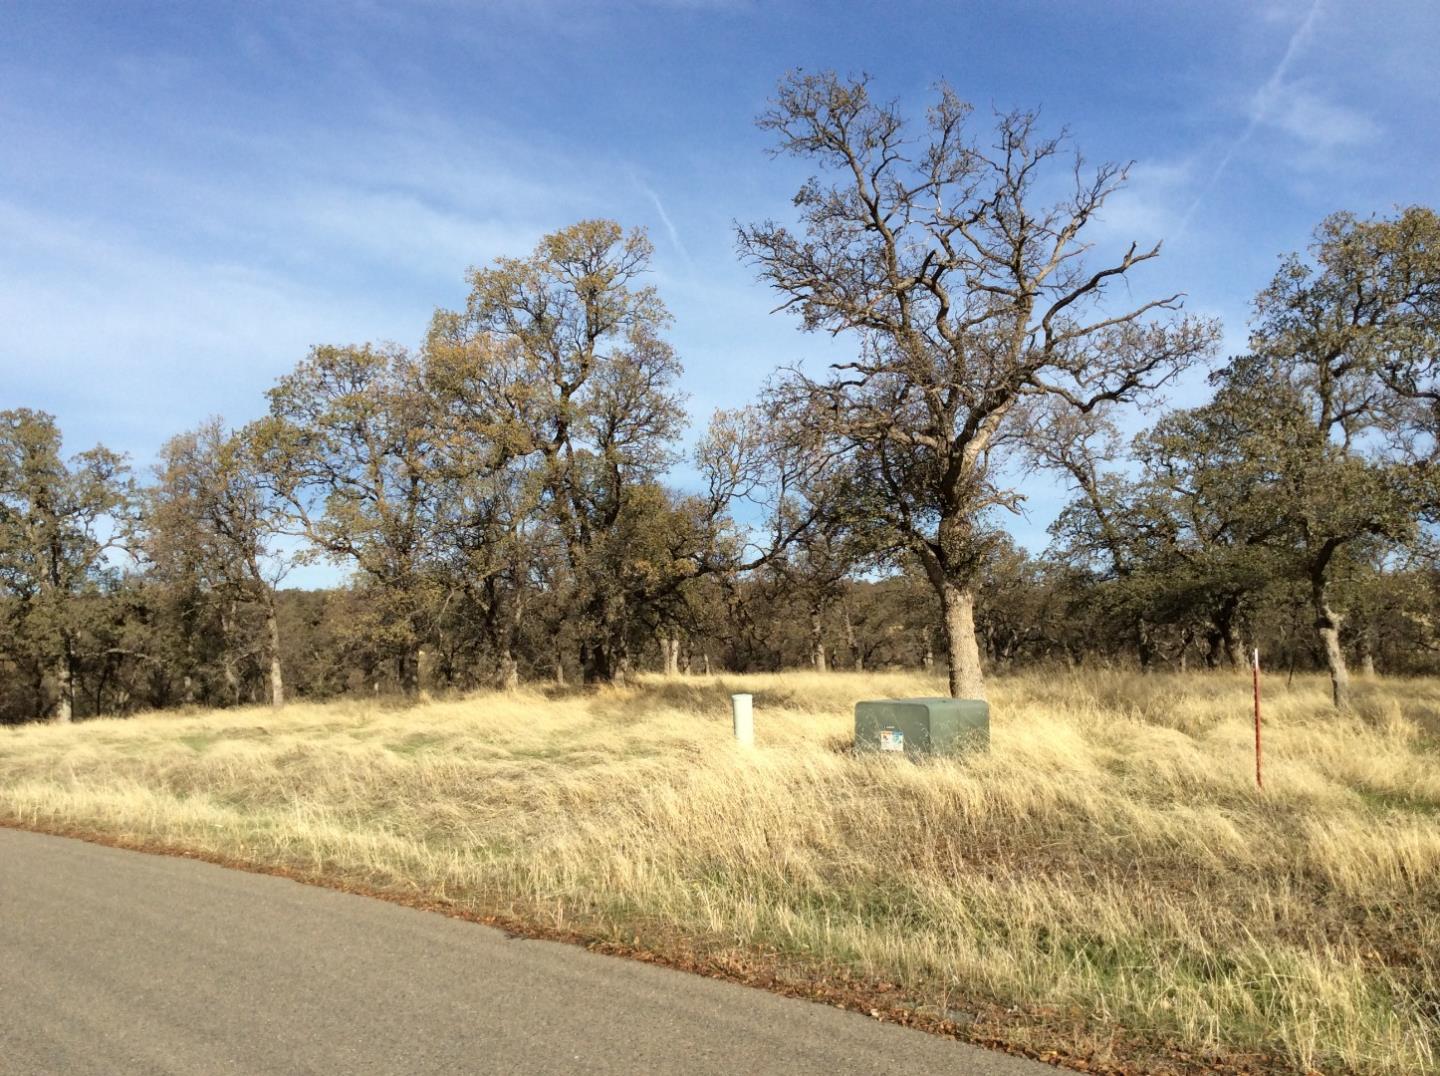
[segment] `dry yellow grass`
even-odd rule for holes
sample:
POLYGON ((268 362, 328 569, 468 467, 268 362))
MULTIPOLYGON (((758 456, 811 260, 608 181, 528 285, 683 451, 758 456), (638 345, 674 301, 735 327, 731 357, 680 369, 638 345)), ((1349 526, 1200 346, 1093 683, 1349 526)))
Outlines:
POLYGON ((358 702, 25 728, 0 733, 0 819, 52 829, 80 828, 447 901, 465 909, 701 957, 763 961, 784 979, 835 971, 896 988, 910 1006, 1037 1049, 1056 1046, 1093 1057, 1111 1035, 1131 1057, 1137 1041, 1203 1056, 1270 1055, 1295 1068, 1405 1075, 1438 1070, 1440 1035, 1440 681, 1377 682, 1365 686, 1356 718, 1327 714, 1324 684, 1311 678, 1269 692, 1265 794, 1254 791, 1248 681, 1234 676, 1029 675, 995 682, 992 752, 965 760, 918 763, 846 753, 852 703, 860 698, 937 694, 939 683, 916 675, 799 674, 658 680, 591 695, 487 695, 399 709, 358 702), (727 695, 734 689, 755 692, 758 749, 748 753, 730 742, 727 695))

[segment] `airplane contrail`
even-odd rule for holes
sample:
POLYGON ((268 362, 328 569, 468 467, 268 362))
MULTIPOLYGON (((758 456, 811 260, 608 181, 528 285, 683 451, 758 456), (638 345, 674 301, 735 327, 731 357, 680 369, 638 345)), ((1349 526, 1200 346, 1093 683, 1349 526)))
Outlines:
POLYGON ((1268 78, 1256 92, 1251 100, 1257 103, 1242 133, 1230 145, 1205 183, 1184 214, 1176 233, 1176 239, 1185 232, 1198 207, 1209 194, 1241 148, 1251 139, 1266 113, 1266 103, 1279 89, 1295 58, 1310 35, 1324 0, 1314 0, 1309 10, 1290 38, 1284 53, 1268 78))
POLYGON ((637 178, 635 181, 643 193, 651 200, 662 223, 666 229, 670 239, 687 264, 694 266, 691 258, 673 222, 667 212, 657 192, 648 185, 637 178))

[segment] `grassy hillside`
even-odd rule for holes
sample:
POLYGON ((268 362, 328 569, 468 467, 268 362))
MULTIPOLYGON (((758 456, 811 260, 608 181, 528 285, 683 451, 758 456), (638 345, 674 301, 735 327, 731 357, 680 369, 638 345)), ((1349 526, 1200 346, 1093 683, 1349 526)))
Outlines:
POLYGON ((920 764, 848 753, 850 707, 858 698, 939 693, 939 683, 916 675, 793 675, 647 680, 625 691, 481 696, 402 709, 356 702, 0 730, 0 820, 54 830, 87 831, 330 880, 652 954, 679 963, 865 1007, 963 1035, 1090 1064, 1207 1070, 1220 1063, 1398 1074, 1437 1071, 1440 1034, 1440 681, 1363 684, 1358 716, 1342 720, 1325 711, 1326 685, 1307 678, 1269 692, 1265 794, 1254 790, 1248 679, 1230 676, 1033 675, 995 683, 992 751, 986 757, 920 764), (729 740, 728 693, 754 691, 758 748, 747 753, 729 740))

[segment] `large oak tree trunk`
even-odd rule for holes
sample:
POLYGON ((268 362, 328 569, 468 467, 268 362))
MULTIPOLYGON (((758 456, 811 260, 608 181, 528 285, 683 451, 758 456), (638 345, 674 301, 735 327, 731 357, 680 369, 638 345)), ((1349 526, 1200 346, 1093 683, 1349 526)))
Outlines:
POLYGON ((588 619, 594 626, 588 638, 581 642, 581 665, 583 681, 587 684, 624 684, 630 676, 630 659, 625 600, 612 594, 601 593, 591 598, 587 607, 588 619))
POLYGON ((499 689, 506 691, 516 691, 519 686, 519 670, 518 663, 511 649, 507 647, 499 655, 497 682, 499 689))
POLYGON ((1244 668, 1247 663, 1244 654, 1242 644, 1237 632, 1232 629, 1230 636, 1226 638, 1226 651, 1228 664, 1234 669, 1244 668))
POLYGON ((235 650, 232 644, 235 634, 232 629, 232 619, 235 613, 235 605, 231 602, 228 615, 222 611, 219 620, 221 640, 221 651, 220 655, 222 674, 230 694, 231 705, 238 706, 243 703, 243 691, 244 687, 237 669, 235 650))
POLYGON ((57 689, 57 697, 52 714, 52 720, 56 723, 68 723, 72 721, 74 709, 74 685, 72 659, 67 641, 62 654, 56 663, 54 672, 57 689))
POLYGON ((1232 668, 1241 668, 1246 664, 1238 628, 1237 620, 1240 598, 1234 594, 1225 596, 1211 618, 1212 629, 1208 636, 1209 650, 1206 657, 1207 667, 1214 668, 1219 666, 1222 653, 1226 663, 1232 668))
POLYGON ((940 591, 947 658, 949 662, 949 688, 952 698, 984 699, 986 694, 974 619, 974 596, 970 589, 945 579, 941 584, 940 591))
POLYGON ((629 660, 628 649, 621 638, 597 641, 582 648, 581 658, 583 679, 588 684, 625 684, 629 675, 629 660))
POLYGON ((662 633, 660 637, 664 675, 668 677, 678 677, 680 673, 680 640, 677 633, 662 633))
POLYGON ((269 651, 269 678, 271 705, 277 709, 285 704, 285 690, 281 657, 279 625, 272 598, 266 605, 266 627, 269 651))
POLYGON ((825 647, 823 639, 823 625, 821 611, 818 606, 812 606, 810 613, 810 623, 812 664, 815 671, 823 673, 827 671, 827 664, 825 647))
POLYGON ((1349 674, 1340 640, 1341 615, 1329 606, 1324 583, 1315 583, 1312 589, 1312 600, 1316 619, 1315 624, 1331 680, 1333 702, 1337 709, 1344 710, 1349 709, 1349 674))
POLYGON ((864 665, 863 653, 858 643, 848 598, 842 603, 843 623, 847 646, 850 652, 852 670, 857 672, 863 671, 864 665))

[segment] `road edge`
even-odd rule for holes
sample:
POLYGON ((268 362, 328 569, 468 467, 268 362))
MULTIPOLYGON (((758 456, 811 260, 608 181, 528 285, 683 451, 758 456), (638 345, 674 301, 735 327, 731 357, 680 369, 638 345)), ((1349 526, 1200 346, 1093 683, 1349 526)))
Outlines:
POLYGON ((975 1047, 1063 1069, 1103 1076, 1139 1076, 1189 1072, 1239 1076, 1291 1070, 1275 1068, 1275 1059, 1255 1059, 1253 1064, 1187 1057, 1165 1060, 1184 1064, 1184 1068, 1146 1069, 1127 1062, 1104 1061, 1058 1049, 1038 1050, 1000 1038, 966 1034, 965 1026, 950 1020, 931 1017, 888 997, 877 985, 853 980, 845 990, 826 982, 809 982, 803 987, 787 980, 762 976, 746 969, 698 959, 689 962, 677 955, 603 939, 577 931, 546 927, 512 916, 481 913, 421 894, 379 889, 341 877, 230 857, 153 839, 119 835, 79 825, 36 823, 0 816, 0 828, 70 839, 125 851, 201 861, 229 870, 281 878, 300 884, 360 896, 497 929, 510 936, 572 945, 598 954, 637 961, 808 1002, 823 1004, 975 1047))

